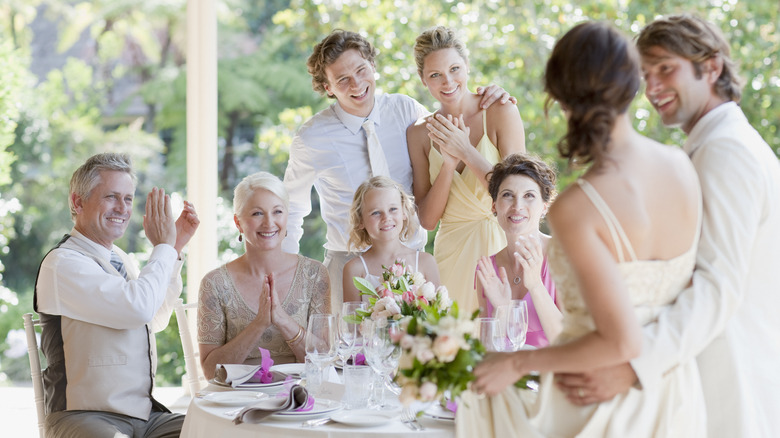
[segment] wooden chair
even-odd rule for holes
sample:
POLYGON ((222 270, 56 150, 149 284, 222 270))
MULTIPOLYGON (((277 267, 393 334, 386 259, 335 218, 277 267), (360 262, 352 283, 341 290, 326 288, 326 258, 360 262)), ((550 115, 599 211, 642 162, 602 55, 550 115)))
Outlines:
POLYGON ((41 325, 40 319, 34 319, 33 313, 25 313, 23 317, 28 349, 28 356, 30 365, 38 423, 38 429, 40 438, 45 438, 45 420, 44 393, 42 373, 35 327, 41 325))
POLYGON ((200 357, 199 351, 195 348, 191 331, 187 310, 197 309, 197 303, 190 303, 184 304, 180 297, 175 305, 174 310, 177 320, 185 363, 185 369, 186 373, 183 378, 183 382, 187 385, 191 397, 193 397, 203 388, 207 385, 207 381, 201 370, 200 357))

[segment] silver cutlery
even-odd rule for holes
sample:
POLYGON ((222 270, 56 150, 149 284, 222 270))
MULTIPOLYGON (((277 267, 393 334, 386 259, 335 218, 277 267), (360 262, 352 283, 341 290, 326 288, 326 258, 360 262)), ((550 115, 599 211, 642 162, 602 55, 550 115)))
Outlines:
POLYGON ((410 408, 404 408, 400 421, 412 430, 415 431, 421 431, 426 429, 421 425, 417 419, 416 415, 410 408))
POLYGON ((330 422, 331 418, 329 417, 325 417, 327 418, 312 419, 302 422, 301 426, 303 427, 307 427, 311 428, 321 426, 326 424, 330 422))

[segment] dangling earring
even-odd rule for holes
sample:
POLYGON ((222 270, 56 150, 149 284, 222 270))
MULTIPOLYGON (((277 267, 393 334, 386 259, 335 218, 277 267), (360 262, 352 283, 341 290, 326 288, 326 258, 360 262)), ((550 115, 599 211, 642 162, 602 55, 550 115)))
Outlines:
POLYGON ((243 238, 241 232, 238 237, 238 241, 241 242, 243 241, 243 238))

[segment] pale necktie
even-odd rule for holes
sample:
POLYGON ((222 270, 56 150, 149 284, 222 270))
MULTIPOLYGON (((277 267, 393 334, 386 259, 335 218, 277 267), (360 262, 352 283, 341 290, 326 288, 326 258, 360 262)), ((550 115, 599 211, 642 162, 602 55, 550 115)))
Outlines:
POLYGON ((366 134, 369 159, 372 176, 390 176, 387 161, 378 138, 373 121, 367 119, 363 122, 362 126, 366 134))
POLYGON ((127 272, 123 262, 119 256, 116 252, 112 251, 111 254, 110 262, 113 267, 127 280, 127 272))

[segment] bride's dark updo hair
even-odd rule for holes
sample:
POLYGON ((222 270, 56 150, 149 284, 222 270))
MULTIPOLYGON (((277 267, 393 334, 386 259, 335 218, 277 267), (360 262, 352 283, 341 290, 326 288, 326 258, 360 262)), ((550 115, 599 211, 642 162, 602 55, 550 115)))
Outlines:
POLYGON ((617 116, 625 112, 636 95, 640 84, 639 56, 633 44, 610 25, 597 22, 584 22, 571 29, 557 42, 547 63, 544 79, 544 87, 548 95, 545 107, 546 113, 554 101, 559 102, 568 117, 568 127, 566 135, 558 142, 559 153, 571 162, 587 163, 604 153, 610 141, 610 134, 617 116))

